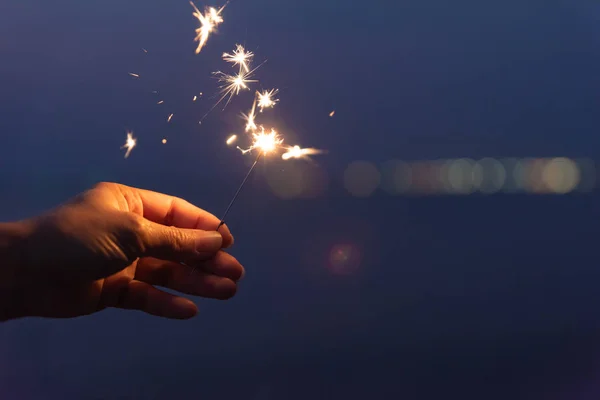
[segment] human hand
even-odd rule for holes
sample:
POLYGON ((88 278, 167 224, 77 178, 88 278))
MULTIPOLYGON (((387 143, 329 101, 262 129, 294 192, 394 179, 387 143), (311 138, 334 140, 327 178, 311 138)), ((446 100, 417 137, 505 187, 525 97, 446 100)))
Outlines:
POLYGON ((9 264, 10 271, 3 274, 11 285, 4 284, 3 306, 6 319, 30 316, 65 318, 90 314, 110 307, 140 310, 153 315, 177 319, 192 318, 198 311, 196 305, 190 300, 167 293, 154 286, 160 286, 191 295, 227 300, 235 294, 238 282, 245 272, 237 259, 221 250, 233 245, 233 237, 225 225, 216 232, 219 221, 215 216, 181 199, 162 194, 111 183, 101 183, 67 203, 44 215, 17 223, 20 240, 14 242, 11 249, 15 262, 9 264), (197 270, 190 274, 191 267, 197 270))

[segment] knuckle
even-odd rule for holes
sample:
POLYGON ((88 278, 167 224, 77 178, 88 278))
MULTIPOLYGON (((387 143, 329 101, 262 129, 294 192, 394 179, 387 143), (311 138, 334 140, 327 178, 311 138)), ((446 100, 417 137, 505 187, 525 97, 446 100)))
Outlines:
POLYGON ((117 184, 110 182, 103 181, 103 182, 96 183, 93 187, 93 189, 105 190, 108 189, 114 189, 117 184))
POLYGON ((147 243, 147 229, 145 229, 145 224, 143 218, 131 213, 121 213, 117 217, 120 222, 121 227, 120 231, 120 235, 124 241, 130 245, 133 252, 143 252, 145 243, 147 243))

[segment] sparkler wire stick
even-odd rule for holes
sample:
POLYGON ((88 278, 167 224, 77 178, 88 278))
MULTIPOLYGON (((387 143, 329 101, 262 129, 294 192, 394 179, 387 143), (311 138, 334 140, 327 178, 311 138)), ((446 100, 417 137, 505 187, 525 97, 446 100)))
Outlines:
POLYGON ((258 163, 264 152, 261 151, 252 165, 242 182, 234 196, 223 215, 219 224, 216 230, 218 231, 225 223, 225 219, 242 190, 255 168, 258 163))

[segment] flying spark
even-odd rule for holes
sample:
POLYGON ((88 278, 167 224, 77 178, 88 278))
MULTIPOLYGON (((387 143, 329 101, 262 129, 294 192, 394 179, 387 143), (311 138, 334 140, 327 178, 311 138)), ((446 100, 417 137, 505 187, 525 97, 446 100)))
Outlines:
POLYGON ((194 96, 193 99, 194 103, 197 99, 197 96, 194 96))
POLYGON ((126 143, 120 148, 123 149, 127 149, 126 153, 124 158, 128 158, 132 149, 136 146, 137 142, 137 139, 133 137, 133 136, 132 132, 127 132, 127 136, 126 143))
POLYGON ((231 62, 234 66, 239 64, 240 68, 240 73, 244 72, 248 73, 250 71, 249 64, 254 56, 253 52, 247 52, 242 45, 237 44, 235 50, 231 53, 223 53, 222 58, 227 62, 231 62))
POLYGON ((161 142, 164 144, 168 143, 167 142, 167 139, 165 138, 163 138, 161 142))
POLYGON ((144 53, 148 53, 148 51, 144 48, 142 48, 142 49, 144 53))
POLYGON ((173 113, 171 114, 170 114, 167 120, 167 122, 170 122, 172 119, 174 115, 173 113))
POLYGON ((265 108, 271 108, 280 100, 272 98, 278 93, 278 89, 273 89, 269 91, 257 92, 258 100, 258 107, 260 108, 260 112, 263 112, 264 107, 265 108))
POLYGON ((231 136, 227 139, 226 143, 227 145, 231 145, 236 142, 237 138, 237 134, 236 136, 235 134, 231 136))
POLYGON ((205 14, 201 13, 191 0, 190 3, 194 9, 193 16, 197 18, 200 23, 200 27, 196 29, 196 37, 194 41, 198 41, 198 46, 196 49, 195 53, 199 54, 205 45, 211 33, 216 29, 219 24, 223 22, 223 19, 220 14, 226 6, 222 7, 218 10, 213 7, 205 8, 205 14))
POLYGON ((130 72, 129 75, 135 78, 139 78, 140 76, 139 74, 133 73, 130 72))
POLYGON ((256 99, 253 103, 253 104, 252 108, 248 115, 246 115, 242 113, 242 117, 246 120, 246 124, 245 131, 248 132, 253 132, 257 130, 257 126, 255 123, 256 101, 256 99))
POLYGON ((162 100, 156 103, 159 105, 164 103, 164 101, 162 100))
POLYGON ((322 150, 311 148, 302 148, 298 145, 288 148, 286 153, 282 154, 282 158, 283 160, 306 158, 311 155, 322 154, 323 152, 322 150))
POLYGON ((335 114, 335 110, 333 110, 329 115, 329 117, 333 117, 335 114))

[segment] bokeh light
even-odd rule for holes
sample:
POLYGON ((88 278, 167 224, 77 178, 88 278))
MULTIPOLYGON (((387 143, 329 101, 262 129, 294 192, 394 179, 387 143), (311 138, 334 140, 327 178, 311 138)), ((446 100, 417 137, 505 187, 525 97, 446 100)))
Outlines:
POLYGON ((580 172, 576 163, 570 159, 564 158, 555 158, 547 163, 542 174, 542 179, 548 189, 553 192, 559 194, 564 194, 572 191, 580 184, 580 172))
POLYGON ((345 171, 344 176, 344 185, 347 191, 357 197, 368 197, 377 189, 381 182, 381 176, 379 171, 376 166, 371 163, 364 161, 357 161, 350 164, 345 171))
POLYGON ((372 195, 379 186, 389 195, 416 195, 420 196, 439 195, 458 195, 508 193, 525 193, 539 195, 557 195, 578 192, 590 192, 595 188, 597 179, 595 161, 588 159, 573 159, 566 157, 543 158, 539 157, 511 158, 498 159, 489 157, 485 157, 478 160, 468 158, 406 161, 395 159, 384 162, 379 171, 371 162, 359 161, 350 164, 344 174, 344 183, 347 190, 354 196, 365 197, 372 195))
POLYGON ((334 245, 331 249, 329 255, 329 264, 332 272, 337 275, 352 275, 359 269, 361 261, 361 255, 357 246, 348 243, 334 245))

